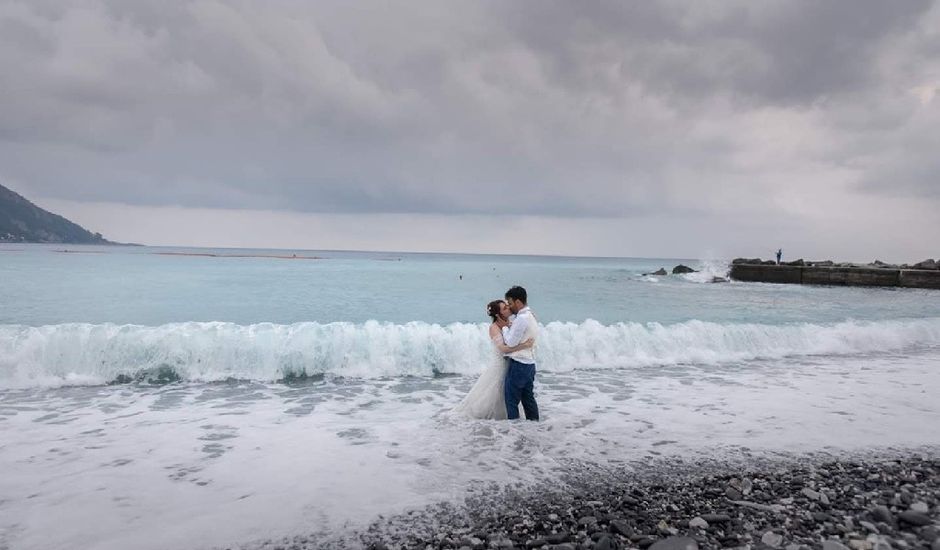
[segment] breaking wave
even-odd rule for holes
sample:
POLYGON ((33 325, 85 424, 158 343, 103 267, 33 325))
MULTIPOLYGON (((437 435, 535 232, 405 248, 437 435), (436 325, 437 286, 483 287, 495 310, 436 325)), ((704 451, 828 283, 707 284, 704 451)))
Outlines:
MULTIPOLYGON (((268 381, 323 375, 367 378, 401 376, 431 376, 442 373, 477 374, 491 361, 493 353, 485 324, 456 323, 444 326, 419 322, 396 324, 371 321, 362 324, 342 323, 255 324, 246 326, 219 322, 186 322, 153 327, 109 324, 67 324, 42 326, 0 325, 0 388, 98 384, 135 381, 160 382, 238 379, 268 381)), ((552 322, 543 327, 538 350, 540 371, 568 371, 578 369, 626 369, 660 365, 695 364, 703 366, 759 359, 814 355, 847 355, 926 348, 940 345, 940 318, 871 322, 849 321, 833 324, 793 324, 789 325, 727 324, 695 320, 671 325, 628 323, 605 325, 589 319, 582 323, 552 322)))

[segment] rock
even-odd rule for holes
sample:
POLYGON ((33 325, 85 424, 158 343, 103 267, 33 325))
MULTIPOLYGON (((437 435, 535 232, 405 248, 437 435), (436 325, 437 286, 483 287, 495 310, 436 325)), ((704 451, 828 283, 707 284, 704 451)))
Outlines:
POLYGON ((818 502, 821 498, 821 493, 818 492, 809 488, 803 488, 801 493, 810 499, 818 502))
POLYGON ((937 538, 932 544, 931 546, 931 550, 940 550, 940 538, 937 538))
POLYGON ((653 543, 650 547, 651 550, 698 550, 698 543, 693 539, 689 537, 683 537, 673 536, 653 543))
POLYGON ((547 540, 543 538, 536 538, 526 542, 526 548, 539 548, 548 544, 547 540))
POLYGON ((745 264, 756 265, 760 265, 763 261, 759 258, 748 259, 744 258, 737 258, 732 261, 733 265, 745 264))
POLYGON ((928 259, 921 262, 914 264, 914 269, 918 269, 937 270, 939 265, 932 259, 928 259))
POLYGON ((608 536, 604 535, 595 543, 594 550, 614 550, 614 544, 608 536))
POLYGON ((893 515, 887 507, 883 505, 880 505, 875 507, 870 511, 873 518, 877 521, 891 525, 896 525, 896 520, 893 515))
POLYGON ((729 499, 734 500, 740 500, 743 498, 743 494, 739 491, 733 487, 728 486, 725 491, 725 494, 729 499))
POLYGON ((689 527, 695 529, 707 529, 709 524, 706 520, 701 517, 696 517, 689 521, 689 527))
POLYGON ((833 539, 827 539, 822 542, 822 550, 850 550, 844 545, 838 541, 833 539))
POLYGON ((789 262, 785 262, 781 265, 793 266, 797 266, 801 267, 805 265, 805 263, 803 259, 802 258, 797 260, 789 262))
POLYGON ((741 506, 761 511, 778 513, 784 511, 785 507, 779 504, 768 504, 770 505, 741 500, 731 500, 732 503, 741 506))
POLYGON ((854 550, 872 550, 874 544, 870 541, 862 539, 854 539, 849 541, 849 546, 854 550))
POLYGON ((584 516, 578 520, 578 526, 588 527, 596 524, 598 519, 594 516, 584 516))
POLYGON ((899 269, 899 265, 886 263, 876 259, 876 260, 869 265, 879 268, 890 269, 899 269))
POLYGON ((681 264, 674 267, 671 274, 680 274, 693 273, 697 272, 697 271, 687 266, 681 264))
POLYGON ((610 528, 611 532, 621 535, 625 537, 631 537, 635 534, 630 524, 623 520, 610 520, 610 528))
POLYGON ((545 539, 549 544, 553 544, 555 545, 567 542, 569 539, 569 535, 566 533, 554 533, 546 536, 545 539))
POLYGON ((871 532, 875 534, 879 534, 880 532, 876 526, 872 523, 867 521, 860 521, 859 524, 866 529, 871 532))
POLYGON ((932 541, 940 538, 940 526, 935 527, 933 526, 923 527, 919 532, 920 536, 923 540, 932 541))
POLYGON ((910 507, 911 510, 916 512, 925 513, 925 514, 929 512, 929 506, 927 503, 920 501, 911 504, 910 507))
POLYGON ((726 514, 717 513, 719 514, 704 514, 700 517, 709 523, 718 523, 731 522, 731 517, 726 514))
POLYGON ((761 541, 762 543, 773 548, 777 548, 780 547, 783 541, 783 536, 772 531, 768 531, 763 534, 761 541))
POLYGON ((825 260, 827 261, 818 261, 808 262, 808 265, 820 267, 832 267, 834 264, 834 262, 830 260, 825 260))
POLYGON ((913 525, 920 526, 928 525, 932 523, 932 521, 930 517, 924 513, 919 512, 912 510, 908 510, 898 514, 898 518, 906 523, 913 525))
POLYGON ((827 521, 831 521, 833 520, 832 516, 826 513, 822 512, 812 512, 811 515, 813 519, 817 522, 822 523, 827 521))
POLYGON ((753 483, 750 479, 744 478, 745 479, 732 478, 729 482, 729 486, 733 488, 739 492, 743 495, 748 495, 752 492, 753 488, 753 483))
POLYGON ((712 278, 710 282, 713 283, 723 283, 728 282, 728 279, 724 277, 714 276, 712 278))
POLYGON ((753 484, 752 480, 748 478, 743 478, 741 485, 741 492, 745 495, 749 495, 753 490, 753 484))
POLYGON ((661 268, 656 271, 648 274, 646 275, 652 275, 663 276, 668 275, 668 272, 663 268, 661 268))

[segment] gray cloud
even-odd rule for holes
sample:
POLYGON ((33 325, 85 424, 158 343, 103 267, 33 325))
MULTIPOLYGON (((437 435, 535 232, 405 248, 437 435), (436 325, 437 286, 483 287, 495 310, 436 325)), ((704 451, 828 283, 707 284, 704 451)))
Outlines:
POLYGON ((140 205, 362 213, 497 214, 610 218, 654 214, 719 216, 745 208, 795 215, 794 195, 825 185, 834 207, 854 192, 937 198, 934 131, 940 98, 924 100, 938 83, 938 6, 926 0, 903 2, 601 2, 586 4, 523 2, 373 4, 203 1, 164 3, 90 0, 79 2, 4 2, 0 7, 0 175, 25 194, 76 201, 109 201, 140 205))

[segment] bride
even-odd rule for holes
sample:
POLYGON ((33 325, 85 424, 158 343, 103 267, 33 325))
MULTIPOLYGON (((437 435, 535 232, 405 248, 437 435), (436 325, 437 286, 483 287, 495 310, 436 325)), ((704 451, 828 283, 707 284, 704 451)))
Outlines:
POLYGON ((487 313, 493 321, 489 328, 489 335, 497 353, 494 353, 491 361, 464 399, 455 407, 454 411, 472 418, 501 420, 507 418, 507 413, 504 395, 504 381, 508 367, 504 354, 533 347, 533 340, 528 340, 513 347, 506 346, 503 339, 501 328, 510 324, 509 318, 510 312, 508 305, 503 300, 494 300, 487 305, 487 313))

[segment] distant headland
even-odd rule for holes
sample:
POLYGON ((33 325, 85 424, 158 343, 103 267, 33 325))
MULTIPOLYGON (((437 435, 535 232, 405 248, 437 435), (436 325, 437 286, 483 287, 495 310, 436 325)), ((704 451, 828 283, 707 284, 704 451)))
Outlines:
POLYGON ((19 194, 5 187, 0 184, 0 243, 45 243, 113 245, 122 244, 107 240, 99 233, 94 233, 61 216, 40 208, 19 194))

